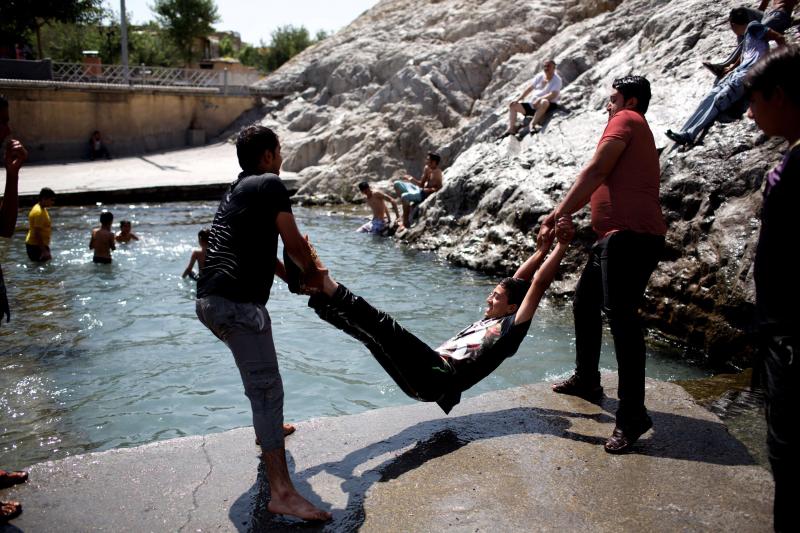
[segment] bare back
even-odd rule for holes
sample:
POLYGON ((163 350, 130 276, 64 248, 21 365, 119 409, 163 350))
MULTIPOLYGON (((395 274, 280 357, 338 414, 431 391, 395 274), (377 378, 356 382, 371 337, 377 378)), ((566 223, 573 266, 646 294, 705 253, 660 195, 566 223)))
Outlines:
POLYGON ((387 199, 386 195, 378 191, 374 191, 370 197, 366 199, 366 202, 370 207, 372 211, 372 218, 382 220, 388 218, 388 211, 386 207, 386 203, 387 199))
POLYGON ((111 258, 111 250, 115 250, 115 238, 113 232, 105 228, 101 227, 93 229, 90 244, 90 249, 94 249, 94 257, 111 258))

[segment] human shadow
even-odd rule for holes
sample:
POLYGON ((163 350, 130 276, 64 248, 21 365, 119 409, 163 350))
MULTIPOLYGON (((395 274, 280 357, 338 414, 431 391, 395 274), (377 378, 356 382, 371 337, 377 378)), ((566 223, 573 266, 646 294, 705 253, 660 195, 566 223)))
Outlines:
MULTIPOLYGON (((239 497, 230 510, 229 517, 239 532, 300 530, 323 531, 353 531, 361 527, 365 519, 364 501, 367 492, 374 484, 396 479, 433 459, 447 455, 473 442, 499 437, 530 434, 551 435, 600 447, 605 443, 606 437, 582 434, 571 429, 575 419, 590 419, 603 424, 612 423, 617 403, 615 399, 607 398, 598 404, 604 412, 586 414, 534 407, 520 407, 421 422, 405 429, 396 434, 353 451, 340 460, 322 463, 298 472, 291 457, 289 463, 291 475, 298 490, 315 505, 333 513, 333 521, 321 524, 308 523, 273 515, 267 511, 269 488, 263 466, 259 466, 258 477, 252 488, 239 497), (341 479, 341 489, 348 496, 345 509, 333 509, 314 493, 310 480, 321 473, 341 479), (366 467, 368 463, 385 455, 387 459, 374 466, 366 467)), ((655 429, 637 444, 632 453, 656 457, 702 462, 721 465, 749 465, 756 464, 744 446, 730 435, 721 423, 664 412, 651 412, 655 429)))

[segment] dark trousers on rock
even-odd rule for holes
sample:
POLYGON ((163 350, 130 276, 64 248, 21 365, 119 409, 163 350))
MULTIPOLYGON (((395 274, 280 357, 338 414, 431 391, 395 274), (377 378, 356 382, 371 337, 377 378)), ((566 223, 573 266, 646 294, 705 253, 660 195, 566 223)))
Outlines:
POLYGON ((768 429, 767 441, 769 456, 775 482, 774 527, 776 532, 798 531, 800 524, 793 510, 800 485, 800 433, 796 419, 800 405, 800 360, 800 336, 763 335, 761 343, 761 351, 764 367, 763 377, 766 389, 766 417, 768 429))
POLYGON ((591 249, 588 260, 576 288, 573 305, 576 336, 576 372, 581 380, 587 383, 599 383, 599 363, 602 335, 602 311, 609 319, 618 364, 619 386, 619 407, 617 413, 617 425, 623 428, 636 422, 647 414, 644 404, 645 353, 644 337, 638 312, 648 281, 660 258, 665 243, 662 236, 625 231, 618 231, 598 241, 591 249))
POLYGON ((313 295, 307 304, 324 320, 363 343, 390 376, 408 396, 421 401, 431 402, 440 400, 451 387, 453 375, 452 369, 437 352, 404 328, 391 316, 375 308, 362 298, 355 295, 341 284, 332 298, 322 294, 313 295))

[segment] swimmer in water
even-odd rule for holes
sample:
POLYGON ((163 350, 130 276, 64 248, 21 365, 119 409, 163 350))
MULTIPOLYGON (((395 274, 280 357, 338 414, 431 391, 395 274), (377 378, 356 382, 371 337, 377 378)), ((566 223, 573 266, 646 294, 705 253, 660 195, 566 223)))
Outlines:
POLYGON ((200 272, 204 266, 208 246, 209 232, 208 228, 203 228, 198 233, 198 241, 201 248, 193 251, 188 265, 182 274, 182 278, 191 277, 195 282, 198 278, 200 272), (196 275, 192 270, 196 262, 198 266, 198 272, 196 275))

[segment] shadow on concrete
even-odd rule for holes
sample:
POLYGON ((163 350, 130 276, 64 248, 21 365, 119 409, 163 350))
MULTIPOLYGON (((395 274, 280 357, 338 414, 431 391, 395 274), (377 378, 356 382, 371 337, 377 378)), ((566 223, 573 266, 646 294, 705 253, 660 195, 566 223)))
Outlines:
POLYGON ((187 173, 190 171, 185 170, 173 165, 161 165, 143 156, 139 156, 139 159, 157 168, 162 171, 174 171, 187 173))
MULTIPOLYGON (((293 458, 288 457, 291 476, 299 492, 316 506, 333 513, 333 521, 322 524, 307 523, 268 513, 269 489, 263 464, 259 465, 258 478, 249 491, 240 496, 230 509, 229 518, 239 532, 302 530, 321 531, 357 531, 365 520, 364 500, 371 485, 395 479, 433 459, 447 455, 472 442, 490 438, 530 434, 547 434, 601 447, 607 438, 570 431, 571 419, 584 418, 608 425, 615 419, 608 413, 616 411, 617 399, 606 398, 598 405, 606 412, 587 414, 532 407, 522 407, 427 421, 411 426, 392 436, 351 452, 340 461, 325 463, 297 472, 293 458), (315 494, 309 480, 320 474, 327 474, 342 479, 341 488, 349 499, 344 509, 333 509, 315 494), (390 457, 378 465, 357 473, 364 464, 387 453, 390 457), (396 456, 392 454, 410 446, 411 448, 396 456)), ((651 412, 655 430, 637 444, 632 453, 650 456, 727 465, 752 465, 756 463, 741 443, 730 436, 723 424, 664 412, 651 412)))

